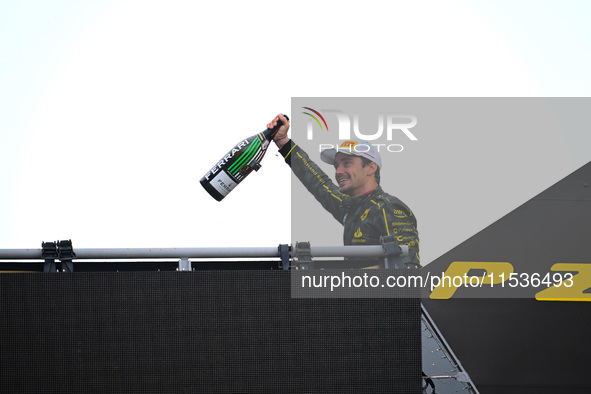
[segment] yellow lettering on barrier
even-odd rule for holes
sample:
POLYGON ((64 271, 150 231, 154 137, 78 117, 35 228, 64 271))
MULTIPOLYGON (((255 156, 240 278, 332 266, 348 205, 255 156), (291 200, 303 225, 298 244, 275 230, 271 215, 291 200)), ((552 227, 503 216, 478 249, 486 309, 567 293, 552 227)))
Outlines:
POLYGON ((540 301, 591 301, 591 294, 583 292, 591 287, 591 263, 557 263, 550 268, 553 271, 579 272, 575 275, 568 274, 563 276, 561 281, 553 286, 546 289, 536 294, 535 298, 540 301))
MULTIPOLYGON (((458 287, 468 284, 471 277, 467 275, 470 270, 474 269, 481 270, 485 270, 487 273, 480 278, 482 284, 493 285, 503 283, 514 270, 513 266, 507 262, 471 262, 457 261, 451 263, 441 278, 438 278, 439 283, 432 283, 436 285, 430 295, 430 299, 448 299, 452 297, 456 291, 458 287)), ((437 278, 436 276, 431 278, 437 278)))

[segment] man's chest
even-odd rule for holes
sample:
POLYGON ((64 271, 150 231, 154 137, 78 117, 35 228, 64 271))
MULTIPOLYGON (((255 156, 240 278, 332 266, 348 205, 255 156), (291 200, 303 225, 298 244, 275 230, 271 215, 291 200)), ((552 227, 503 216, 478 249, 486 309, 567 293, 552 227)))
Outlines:
POLYGON ((380 243, 380 228, 377 216, 378 211, 377 207, 373 207, 368 205, 362 205, 364 206, 350 207, 344 218, 344 233, 343 240, 345 245, 372 245, 380 243))

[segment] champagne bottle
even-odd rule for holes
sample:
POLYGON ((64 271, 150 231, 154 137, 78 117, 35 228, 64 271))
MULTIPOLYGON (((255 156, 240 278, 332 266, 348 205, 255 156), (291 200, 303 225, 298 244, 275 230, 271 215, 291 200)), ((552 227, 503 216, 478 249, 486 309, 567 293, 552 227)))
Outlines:
POLYGON ((279 120, 276 126, 272 129, 267 129, 260 133, 247 138, 239 142, 209 171, 201 178, 200 183, 211 196, 219 202, 224 198, 241 182, 254 170, 257 171, 261 167, 260 163, 264 156, 270 143, 283 123, 279 120))

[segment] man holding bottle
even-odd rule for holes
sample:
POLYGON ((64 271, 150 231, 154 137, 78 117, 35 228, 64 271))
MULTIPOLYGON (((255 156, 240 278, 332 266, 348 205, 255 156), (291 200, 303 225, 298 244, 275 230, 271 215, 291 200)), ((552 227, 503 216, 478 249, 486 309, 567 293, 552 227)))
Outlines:
POLYGON ((334 166, 336 184, 310 159, 306 152, 287 136, 290 125, 288 120, 280 113, 266 126, 272 130, 280 119, 283 123, 273 139, 286 162, 292 169, 294 173, 307 189, 335 219, 344 225, 343 241, 345 245, 379 245, 381 236, 394 235, 400 245, 408 245, 411 263, 419 265, 419 242, 416 218, 410 209, 399 199, 384 192, 380 186, 381 158, 376 148, 364 141, 343 141, 338 149, 329 149, 321 151, 321 160, 334 166), (362 149, 354 148, 364 145, 362 149))

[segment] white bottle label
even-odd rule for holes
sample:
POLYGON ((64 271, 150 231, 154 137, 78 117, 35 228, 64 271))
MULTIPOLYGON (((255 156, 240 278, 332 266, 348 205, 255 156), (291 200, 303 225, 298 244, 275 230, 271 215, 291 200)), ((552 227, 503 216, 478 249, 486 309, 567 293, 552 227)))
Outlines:
POLYGON ((231 179, 226 173, 226 172, 222 170, 213 179, 210 183, 223 197, 227 196, 235 187, 238 183, 231 179))

